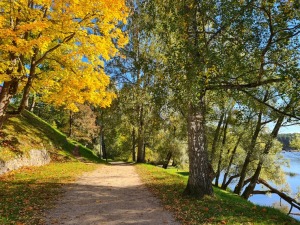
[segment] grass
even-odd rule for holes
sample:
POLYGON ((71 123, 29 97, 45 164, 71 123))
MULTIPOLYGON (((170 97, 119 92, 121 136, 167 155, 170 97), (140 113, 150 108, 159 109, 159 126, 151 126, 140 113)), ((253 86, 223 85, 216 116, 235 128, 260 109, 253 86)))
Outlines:
POLYGON ((188 177, 186 171, 177 171, 177 169, 164 170, 164 169, 150 165, 141 164, 136 166, 138 172, 142 179, 153 193, 160 198, 166 209, 173 211, 177 219, 184 224, 263 224, 267 225, 274 224, 300 224, 299 222, 279 211, 270 207, 263 207, 255 205, 250 202, 245 200, 234 194, 214 187, 215 196, 209 198, 208 196, 201 200, 194 198, 182 195, 184 189, 186 185, 188 177))
POLYGON ((79 147, 80 156, 90 161, 99 162, 98 158, 91 150, 72 140, 67 138, 65 134, 62 133, 32 113, 25 110, 22 114, 8 119, 4 125, 3 129, 0 132, 0 161, 7 161, 21 155, 26 155, 32 149, 46 149, 50 152, 52 160, 63 161, 74 159, 72 152, 76 145, 79 147))
POLYGON ((86 164, 79 162, 69 162, 65 163, 52 163, 48 165, 40 167, 30 167, 8 173, 8 174, 0 176, 0 225, 10 225, 14 224, 19 225, 43 224, 42 218, 44 210, 49 209, 62 192, 61 186, 71 181, 84 172, 90 171, 94 170, 97 166, 96 164, 86 164))
POLYGON ((71 181, 84 172, 93 170, 98 166, 95 164, 86 164, 79 161, 86 161, 99 162, 99 159, 91 150, 68 138, 62 133, 35 115, 25 110, 21 115, 10 117, 5 123, 3 127, 0 131, 0 160, 5 162, 20 156, 28 156, 30 149, 46 149, 50 154, 52 163, 48 165, 40 167, 29 167, 14 171, 0 176, 0 225, 6 225, 43 224, 43 211, 49 208, 59 196, 62 192, 61 186, 71 181), (76 145, 79 147, 80 158, 76 158, 72 153, 76 145))

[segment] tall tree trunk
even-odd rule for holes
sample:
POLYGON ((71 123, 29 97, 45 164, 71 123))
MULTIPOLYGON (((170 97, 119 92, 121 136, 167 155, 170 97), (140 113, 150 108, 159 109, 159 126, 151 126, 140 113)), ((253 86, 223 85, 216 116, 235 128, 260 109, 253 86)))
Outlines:
POLYGON ((3 124, 6 119, 6 112, 10 102, 11 98, 16 94, 18 87, 19 82, 16 78, 9 81, 5 81, 2 88, 0 95, 0 129, 2 128, 3 124))
POLYGON ((205 115, 205 94, 202 94, 198 106, 190 105, 188 115, 188 142, 189 164, 189 177, 187 185, 184 192, 186 194, 192 195, 201 198, 205 195, 213 195, 212 181, 214 174, 211 164, 209 163, 208 156, 206 140, 205 115))
POLYGON ((228 185, 226 185, 227 183, 227 177, 229 173, 230 169, 234 159, 237 149, 242 137, 242 134, 238 139, 238 140, 232 152, 229 163, 227 167, 224 175, 222 184, 221 188, 225 190, 226 190, 226 189, 228 185))
POLYGON ((144 131, 143 110, 143 106, 139 106, 139 120, 138 137, 138 147, 137 158, 137 162, 140 163, 144 162, 144 131))
POLYGON ((144 140, 143 151, 143 162, 146 162, 145 158, 146 154, 146 144, 144 140))
POLYGON ((24 88, 23 93, 22 99, 20 104, 18 110, 19 113, 23 111, 24 110, 26 106, 26 102, 28 102, 30 91, 33 81, 36 75, 36 58, 38 53, 38 49, 35 49, 31 61, 30 69, 29 74, 27 81, 27 82, 24 88))
POLYGON ((245 190, 242 195, 243 198, 248 199, 254 190, 260 175, 262 168, 265 159, 269 153, 269 152, 272 147, 274 139, 277 137, 279 130, 282 124, 284 119, 284 115, 280 115, 273 130, 270 135, 271 137, 267 142, 264 150, 263 155, 260 159, 255 172, 251 179, 249 184, 245 190))
POLYGON ((36 65, 37 67, 36 60, 38 52, 38 51, 37 47, 34 51, 34 53, 31 59, 31 62, 29 74, 26 85, 25 86, 23 92, 22 99, 18 108, 18 113, 22 112, 26 107, 26 102, 28 102, 30 91, 33 81, 36 76, 36 65))
POLYGON ((220 150, 219 158, 218 162, 216 175, 215 180, 215 186, 218 187, 219 185, 219 179, 221 171, 221 169, 222 158, 223 152, 224 150, 223 145, 220 150))
POLYGON ((163 168, 166 169, 167 169, 168 166, 172 157, 172 153, 173 152, 169 151, 166 158, 165 163, 164 161, 163 168))
POLYGON ((241 192, 244 185, 244 183, 246 176, 248 167, 251 161, 252 154, 256 144, 257 139, 261 130, 262 122, 262 111, 259 112, 259 113, 257 122, 256 127, 251 139, 251 143, 250 143, 244 163, 240 174, 240 178, 239 181, 234 190, 234 193, 240 195, 241 192))
POLYGON ((132 159, 134 163, 136 160, 136 153, 135 149, 136 145, 135 134, 135 128, 133 128, 132 131, 132 159))
POLYGON ((102 133, 102 139, 101 146, 103 159, 107 160, 106 161, 107 163, 108 159, 108 156, 106 147, 105 142, 104 130, 102 133))
POLYGON ((69 130, 68 137, 72 137, 71 136, 73 132, 72 129, 73 131, 73 114, 71 110, 69 113, 69 130))
POLYGON ((29 111, 33 112, 34 110, 34 109, 36 102, 36 96, 35 91, 32 96, 32 100, 29 108, 29 111))
POLYGON ((101 159, 105 158, 103 156, 103 126, 100 125, 99 140, 99 146, 98 157, 101 159))
POLYGON ((214 137, 212 145, 210 160, 210 161, 212 164, 215 156, 216 150, 216 149, 220 134, 221 125, 222 125, 225 113, 222 113, 220 118, 216 129, 214 133, 214 137))
POLYGON ((200 25, 198 22, 199 15, 201 11, 199 1, 195 0, 192 0, 185 5, 184 14, 187 26, 185 30, 187 37, 185 44, 188 51, 185 57, 189 58, 186 64, 186 72, 188 84, 187 90, 194 90, 189 93, 192 99, 188 106, 188 116, 187 120, 188 134, 189 173, 189 178, 184 193, 190 195, 200 198, 204 197, 206 195, 213 195, 212 181, 214 176, 214 172, 208 157, 206 134, 206 123, 205 119, 206 109, 205 94, 206 96, 205 83, 207 82, 207 78, 203 72, 206 70, 206 62, 202 56, 203 54, 199 48, 200 25), (186 5, 190 2, 190 7, 186 5), (195 98, 197 101, 195 104, 195 98))
POLYGON ((22 98, 20 104, 18 108, 18 113, 22 112, 26 107, 26 102, 28 107, 28 103, 30 91, 33 81, 33 77, 31 76, 29 76, 26 84, 24 88, 22 98))
POLYGON ((223 158, 223 154, 225 146, 227 133, 228 124, 231 116, 231 114, 229 113, 226 120, 223 130, 223 136, 222 145, 220 151, 218 163, 216 176, 215 181, 215 186, 218 186, 219 184, 219 179, 221 171, 221 166, 223 158))
POLYGON ((173 156, 172 166, 174 167, 177 166, 177 162, 173 156))

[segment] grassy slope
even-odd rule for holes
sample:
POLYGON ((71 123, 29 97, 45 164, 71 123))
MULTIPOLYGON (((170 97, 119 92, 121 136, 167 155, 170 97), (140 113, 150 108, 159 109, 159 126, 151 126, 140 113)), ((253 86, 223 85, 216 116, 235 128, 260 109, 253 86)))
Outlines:
POLYGON ((167 170, 149 165, 137 165, 137 171, 153 193, 161 199, 166 208, 174 212, 177 219, 186 224, 267 224, 300 224, 300 223, 288 216, 275 209, 268 207, 262 207, 255 205, 250 202, 246 201, 238 196, 229 192, 214 187, 215 197, 207 197, 202 200, 187 197, 182 195, 184 189, 187 181, 187 173, 182 172, 176 173, 172 169, 170 174, 167 170))
POLYGON ((81 162, 71 154, 76 144, 79 145, 80 154, 82 159, 94 162, 99 162, 98 158, 88 149, 71 140, 67 139, 66 136, 33 114, 25 111, 22 115, 10 118, 5 124, 3 128, 0 132, 0 160, 5 161, 9 160, 19 155, 27 155, 31 149, 47 149, 51 155, 52 161, 48 166, 24 168, 0 176, 0 224, 15 224, 20 225, 43 224, 43 212, 53 205, 55 201, 62 192, 61 186, 73 180, 85 171, 90 171, 96 168, 97 164, 86 164, 81 162))
POLYGON ((24 155, 28 154, 29 150, 34 149, 47 149, 51 154, 51 158, 54 160, 69 160, 73 157, 71 153, 75 147, 75 145, 79 145, 80 155, 87 159, 91 161, 98 161, 98 158, 88 149, 78 143, 68 139, 64 134, 57 130, 41 119, 33 114, 27 111, 26 111, 21 115, 10 118, 4 125, 3 129, 0 133, 0 160, 5 161, 9 160, 19 155, 24 155))

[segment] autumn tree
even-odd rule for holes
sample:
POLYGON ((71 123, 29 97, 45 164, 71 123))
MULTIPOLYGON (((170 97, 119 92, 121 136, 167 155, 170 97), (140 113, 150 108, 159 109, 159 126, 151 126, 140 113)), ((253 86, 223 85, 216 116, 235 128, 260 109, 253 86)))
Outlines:
POLYGON ((127 40, 121 29, 116 26, 121 22, 125 23, 128 10, 123 0, 82 1, 44 0, 35 1, 19 0, 0 1, 1 12, 0 17, 0 52, 1 56, 0 67, 0 80, 4 82, 0 98, 0 122, 3 123, 9 101, 16 93, 19 86, 23 86, 23 98, 20 105, 19 110, 23 109, 31 88, 34 87, 36 91, 43 93, 43 100, 74 111, 78 110, 75 103, 88 103, 103 107, 108 106, 115 95, 107 89, 109 78, 104 71, 104 61, 118 53, 117 48, 124 46, 127 40))

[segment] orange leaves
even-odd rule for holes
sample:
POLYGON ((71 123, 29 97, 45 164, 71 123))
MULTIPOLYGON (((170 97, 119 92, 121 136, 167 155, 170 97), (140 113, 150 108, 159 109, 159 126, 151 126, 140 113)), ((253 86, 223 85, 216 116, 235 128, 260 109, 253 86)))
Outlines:
POLYGON ((1 53, 0 70, 0 81, 9 80, 13 77, 23 78, 30 76, 37 78, 32 85, 42 94, 45 101, 54 103, 56 105, 63 106, 73 111, 77 110, 76 103, 88 103, 103 107, 109 106, 115 95, 107 90, 109 83, 109 78, 105 73, 103 68, 104 64, 103 59, 108 60, 118 53, 118 48, 125 46, 128 41, 126 35, 117 26, 121 22, 125 23, 128 11, 124 0, 91 0, 87 1, 73 0, 66 1, 62 0, 35 0, 30 4, 24 0, 10 2, 8 1, 0 1, 0 7, 3 12, 0 16, 0 49, 1 53), (16 65, 13 72, 9 73, 12 62, 16 57, 23 68, 22 72, 16 65))
POLYGON ((115 94, 105 89, 109 84, 109 78, 102 69, 95 70, 93 65, 89 63, 81 62, 80 60, 76 62, 81 69, 81 71, 75 71, 59 70, 52 73, 53 79, 56 79, 56 72, 60 73, 60 81, 54 83, 47 80, 45 81, 45 85, 50 84, 46 89, 39 90, 44 94, 42 100, 53 104, 57 106, 64 106, 65 108, 75 112, 78 111, 76 103, 83 104, 84 102, 88 102, 97 106, 104 107, 109 106, 112 100, 115 96, 115 94))
POLYGON ((32 35, 37 34, 47 28, 51 26, 52 25, 48 22, 44 21, 35 21, 31 22, 25 23, 18 25, 16 32, 17 35, 20 35, 30 31, 32 35))

